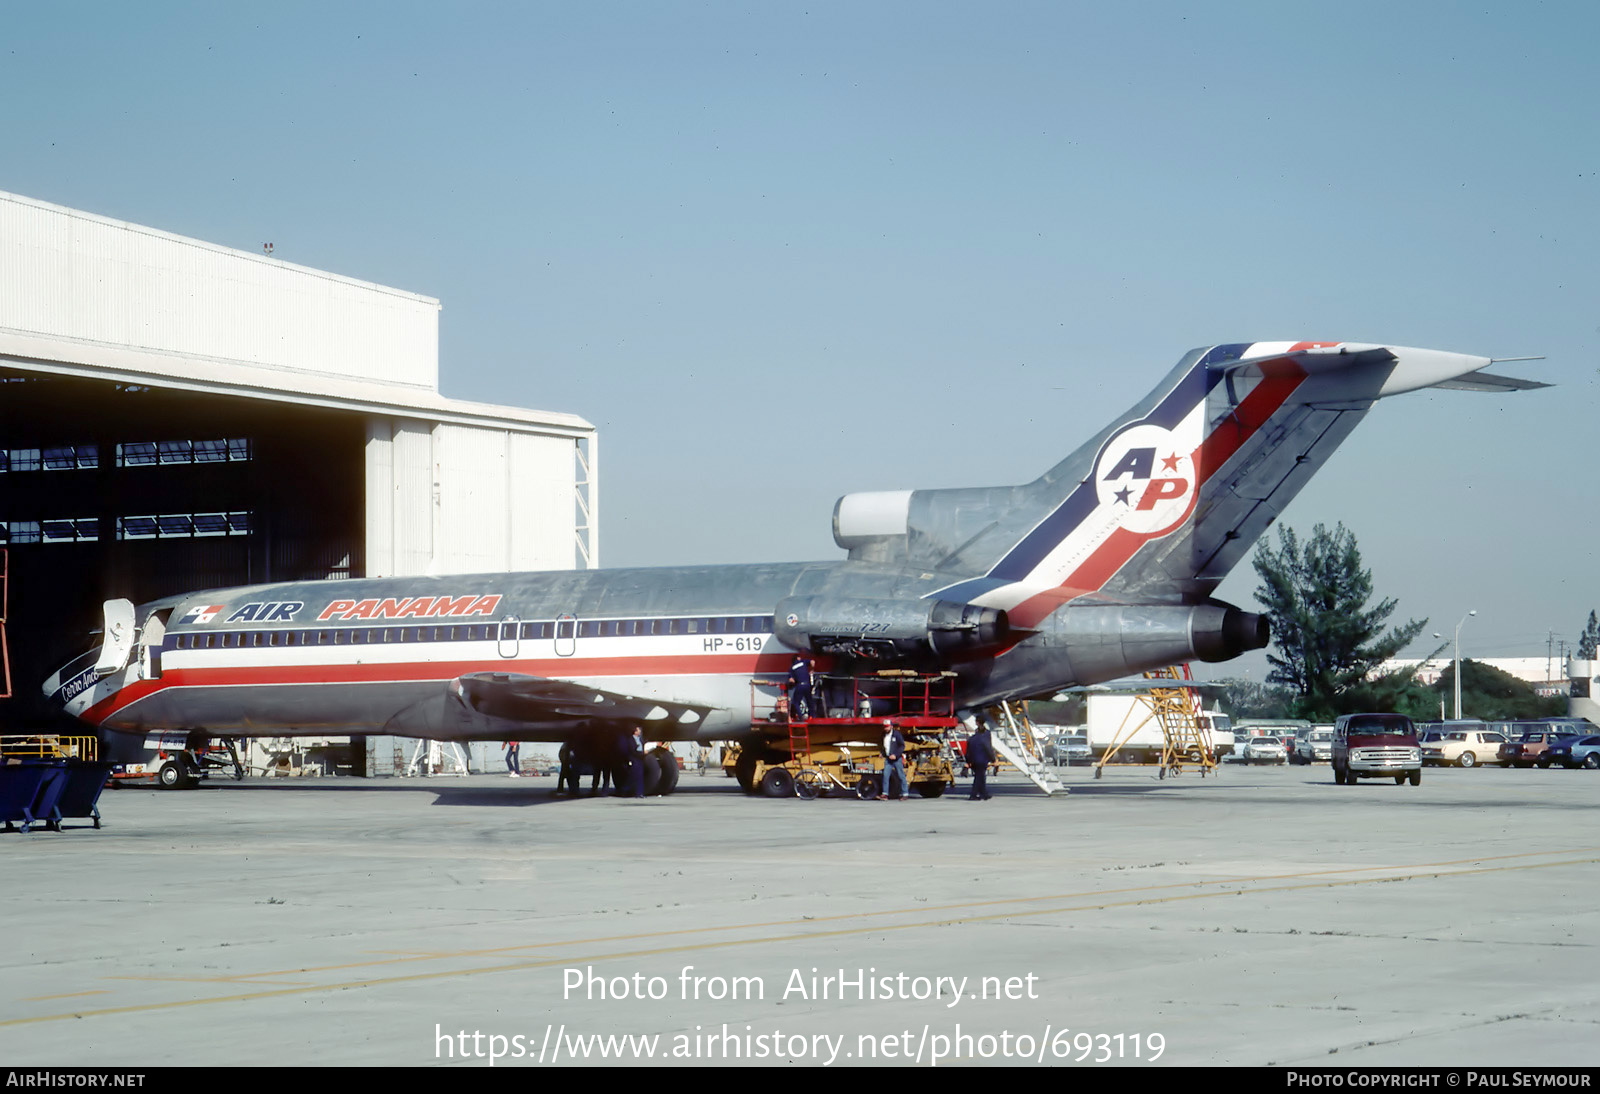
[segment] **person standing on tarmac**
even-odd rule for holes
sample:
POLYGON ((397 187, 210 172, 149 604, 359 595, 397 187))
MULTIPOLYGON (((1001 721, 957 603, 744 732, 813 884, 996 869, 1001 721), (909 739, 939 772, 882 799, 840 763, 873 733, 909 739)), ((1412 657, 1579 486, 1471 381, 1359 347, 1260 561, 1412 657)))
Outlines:
POLYGON ((980 723, 978 727, 968 738, 966 749, 966 758, 973 775, 973 782, 968 801, 989 800, 991 796, 987 790, 987 778, 990 766, 994 761, 995 756, 990 731, 987 725, 980 723))
POLYGON ((904 763, 905 755, 905 743, 904 736, 896 725, 886 721, 888 728, 883 739, 883 749, 885 760, 882 785, 877 800, 888 800, 891 795, 891 790, 897 778, 900 787, 899 800, 905 800, 909 795, 909 790, 904 763))
POLYGON ((579 795, 578 778, 576 758, 573 754, 572 744, 563 742, 560 747, 558 753, 560 768, 556 795, 559 796, 570 787, 570 796, 576 799, 579 795))
POLYGON ((520 757, 520 743, 516 741, 509 741, 502 744, 506 754, 505 758, 510 777, 515 778, 519 777, 520 757))
POLYGON ((641 799, 645 796, 644 789, 644 742, 642 736, 642 728, 636 726, 628 739, 627 758, 632 795, 635 799, 641 799))

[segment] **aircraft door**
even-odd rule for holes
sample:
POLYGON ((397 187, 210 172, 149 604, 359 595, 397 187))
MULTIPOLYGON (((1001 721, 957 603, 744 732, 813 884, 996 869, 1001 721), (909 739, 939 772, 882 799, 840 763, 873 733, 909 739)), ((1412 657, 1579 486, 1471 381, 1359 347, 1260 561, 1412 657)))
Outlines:
POLYGON ((100 656, 95 666, 95 677, 104 677, 120 671, 127 666, 131 658, 136 634, 134 608, 130 601, 123 599, 107 600, 103 605, 104 617, 104 637, 100 656))
POLYGON ((562 613, 555 622, 555 628, 554 651, 557 656, 566 657, 573 656, 575 652, 577 629, 577 620, 571 613, 562 613))
POLYGON ((155 679, 161 675, 161 654, 164 643, 165 629, 164 613, 152 613, 147 619, 140 635, 141 661, 142 676, 146 679, 155 679))
POLYGON ((507 615, 500 621, 498 631, 498 654, 504 659, 509 659, 517 657, 520 649, 520 619, 514 615, 507 615))

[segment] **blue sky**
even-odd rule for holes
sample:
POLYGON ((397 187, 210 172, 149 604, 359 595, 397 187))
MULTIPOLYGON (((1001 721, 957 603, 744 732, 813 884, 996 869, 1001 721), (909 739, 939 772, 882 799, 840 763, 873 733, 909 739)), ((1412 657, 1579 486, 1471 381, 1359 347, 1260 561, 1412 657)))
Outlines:
MULTIPOLYGON (((849 490, 990 484, 1029 480, 1138 398, 1192 345, 1285 338, 1381 341, 1498 356, 1546 354, 1548 361, 1507 367, 1560 386, 1510 397, 1422 392, 1382 403, 1285 515, 1297 530, 1342 521, 1355 532, 1381 592, 1446 634, 1470 607, 1462 648, 1472 655, 1543 655, 1549 631, 1571 640, 1600 599, 1595 493, 1600 461, 1600 64, 1600 7, 1590 4, 625 3, 539 4, 7 5, 0 20, 0 189, 250 250, 272 240, 279 258, 440 297, 442 390, 457 397, 580 413, 602 428, 602 555, 608 566, 832 557, 831 503, 849 490)), ((1248 607, 1255 580, 1245 566, 1221 594, 1248 607)))

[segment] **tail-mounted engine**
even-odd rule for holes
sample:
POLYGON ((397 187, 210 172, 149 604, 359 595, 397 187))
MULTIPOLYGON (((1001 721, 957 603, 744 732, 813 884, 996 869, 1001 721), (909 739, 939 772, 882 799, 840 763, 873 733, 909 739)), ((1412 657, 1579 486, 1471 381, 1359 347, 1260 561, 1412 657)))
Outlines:
POLYGON ((1216 601, 1195 606, 1163 605, 1072 604, 1051 617, 1055 628, 1049 644, 1066 650, 1073 676, 1080 681, 1101 681, 1149 669, 1193 660, 1220 662, 1266 646, 1271 638, 1267 618, 1216 601))
POLYGON ((787 597, 775 607, 775 635, 791 647, 854 661, 923 663, 956 661, 1001 646, 1015 637, 1003 610, 937 600, 899 600, 821 596, 787 597))

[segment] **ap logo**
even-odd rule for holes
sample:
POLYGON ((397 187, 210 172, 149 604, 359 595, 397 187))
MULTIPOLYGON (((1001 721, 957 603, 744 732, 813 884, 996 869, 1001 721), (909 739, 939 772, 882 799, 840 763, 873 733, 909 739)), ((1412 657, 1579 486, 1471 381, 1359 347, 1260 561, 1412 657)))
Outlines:
POLYGON ((1098 498, 1103 511, 1123 529, 1144 536, 1165 535, 1180 526, 1193 509, 1196 498, 1194 456, 1199 446, 1199 431, 1186 420, 1173 430, 1145 423, 1133 425, 1108 441, 1098 460, 1095 475, 1098 498))

